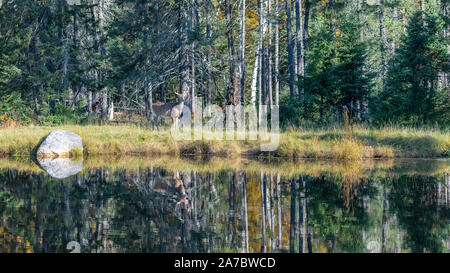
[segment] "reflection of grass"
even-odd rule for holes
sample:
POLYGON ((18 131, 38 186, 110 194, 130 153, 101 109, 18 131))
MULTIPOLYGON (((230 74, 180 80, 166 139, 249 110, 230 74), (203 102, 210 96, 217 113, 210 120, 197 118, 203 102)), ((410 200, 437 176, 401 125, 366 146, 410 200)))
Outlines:
POLYGON ((82 161, 83 159, 83 153, 82 149, 76 148, 75 148, 70 151, 70 153, 71 159, 75 161, 82 161))
MULTIPOLYGON (((200 173, 217 173, 227 170, 242 170, 248 173, 259 175, 261 171, 268 173, 274 173, 279 174, 285 177, 293 177, 299 175, 304 175, 319 176, 323 174, 329 174, 336 175, 347 181, 354 181, 374 173, 380 176, 387 173, 397 173, 401 174, 406 173, 416 173, 429 175, 450 172, 450 160, 378 160, 352 161, 341 161, 327 160, 323 161, 311 160, 303 160, 295 162, 287 161, 277 161, 267 162, 258 160, 244 159, 227 159, 215 157, 208 160, 192 160, 175 157, 162 156, 156 157, 136 157, 126 156, 96 157, 92 156, 83 161, 83 172, 98 168, 119 169, 130 169, 155 167, 160 167, 172 172, 179 171, 194 171, 200 173)), ((6 168, 15 169, 19 171, 38 172, 42 171, 32 160, 28 160, 12 158, 0 158, 0 168, 6 168)))
MULTIPOLYGON (((263 157, 278 157, 292 159, 310 158, 323 159, 358 160, 370 158, 415 157, 448 157, 450 153, 450 138, 449 133, 435 130, 424 130, 391 128, 375 129, 353 128, 351 132, 351 137, 348 137, 348 130, 337 129, 319 130, 311 130, 291 129, 280 134, 280 144, 276 152, 268 153, 259 153, 259 141, 209 141, 205 140, 195 141, 175 141, 168 130, 156 131, 141 127, 121 125, 123 126, 62 126, 57 128, 69 130, 78 134, 83 138, 84 153, 89 156, 108 155, 134 155, 145 156, 156 155, 191 156, 205 158, 212 156, 233 157, 256 155, 263 157)), ((40 141, 55 127, 28 126, 30 127, 8 128, 0 130, 0 155, 29 156, 40 141)))

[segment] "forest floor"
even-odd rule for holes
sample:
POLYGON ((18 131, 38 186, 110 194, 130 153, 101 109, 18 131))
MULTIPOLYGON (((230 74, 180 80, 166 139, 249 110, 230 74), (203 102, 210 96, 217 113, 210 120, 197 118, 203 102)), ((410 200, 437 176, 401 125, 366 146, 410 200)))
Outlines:
POLYGON ((0 156, 31 156, 40 142, 54 129, 64 129, 78 134, 83 138, 84 156, 138 155, 143 156, 161 155, 206 158, 214 156, 231 158, 256 156, 261 159, 277 158, 291 160, 306 158, 321 159, 352 160, 361 160, 369 158, 441 158, 450 156, 450 132, 445 132, 438 130, 433 130, 406 128, 390 128, 378 129, 356 128, 347 131, 335 128, 326 130, 300 129, 290 129, 280 134, 279 145, 277 150, 273 152, 260 152, 260 141, 212 141, 208 140, 190 141, 174 141, 169 130, 152 130, 144 127, 124 125, 116 126, 107 125, 101 126, 88 125, 86 126, 64 125, 59 127, 39 126, 30 126, 0 129, 0 156))

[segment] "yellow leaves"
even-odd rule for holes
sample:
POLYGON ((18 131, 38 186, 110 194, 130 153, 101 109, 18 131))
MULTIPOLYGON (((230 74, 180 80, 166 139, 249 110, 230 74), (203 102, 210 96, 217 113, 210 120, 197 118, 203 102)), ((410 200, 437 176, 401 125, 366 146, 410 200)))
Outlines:
POLYGON ((3 121, 7 119, 8 117, 6 112, 4 115, 0 116, 0 121, 3 121))
POLYGON ((339 37, 341 35, 341 31, 339 30, 336 31, 336 36, 339 37))
POLYGON ((320 242, 319 248, 319 252, 322 253, 326 253, 328 252, 327 249, 326 245, 322 242, 321 244, 320 242))
POLYGON ((259 23, 258 19, 258 15, 257 11, 253 10, 247 10, 246 15, 247 13, 246 24, 246 28, 249 29, 253 29, 257 27, 259 23))
POLYGON ((12 120, 7 114, 6 112, 5 114, 1 115, 0 118, 0 128, 14 127, 17 126, 17 123, 12 120))

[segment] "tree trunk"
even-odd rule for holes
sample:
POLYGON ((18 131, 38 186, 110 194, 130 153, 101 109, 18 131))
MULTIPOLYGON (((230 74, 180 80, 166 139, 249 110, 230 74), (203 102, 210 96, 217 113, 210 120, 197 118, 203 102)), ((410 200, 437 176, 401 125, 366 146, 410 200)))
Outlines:
POLYGON ((254 55, 256 55, 255 60, 253 72, 251 87, 251 100, 250 104, 254 106, 256 106, 256 100, 258 84, 259 66, 259 41, 258 44, 258 52, 254 55))
POLYGON ((205 6, 206 4, 206 25, 207 47, 207 54, 206 58, 207 64, 206 63, 207 71, 207 82, 206 86, 207 94, 207 103, 211 103, 213 99, 212 96, 212 89, 211 68, 211 59, 212 49, 211 42, 212 44, 211 27, 211 14, 210 16, 211 11, 210 9, 212 4, 211 0, 207 0, 205 6))
POLYGON ((386 71, 387 67, 386 60, 386 50, 387 42, 385 24, 385 11, 384 13, 385 4, 384 0, 380 0, 380 14, 381 12, 380 19, 380 34, 381 44, 380 48, 381 52, 380 56, 381 58, 381 67, 382 87, 383 92, 386 91, 386 71))
MULTIPOLYGON (((190 72, 188 56, 188 51, 187 20, 187 16, 186 12, 187 8, 183 1, 181 0, 179 10, 179 23, 180 45, 180 56, 179 54, 180 62, 180 91, 183 96, 188 97, 190 88, 189 84, 190 80, 190 72)), ((192 105, 189 102, 188 105, 192 105)))
POLYGON ((267 6, 268 14, 267 18, 268 26, 268 38, 267 57, 268 61, 267 62, 267 92, 266 96, 269 103, 264 103, 267 105, 273 106, 273 99, 272 78, 272 25, 271 21, 272 5, 271 0, 267 0, 267 6))
POLYGON ((147 120, 153 123, 153 118, 152 103, 153 97, 152 99, 153 93, 153 86, 149 76, 147 75, 146 74, 144 86, 145 92, 145 109, 147 120))
MULTIPOLYGON (((64 43, 64 49, 62 61, 61 66, 62 71, 62 75, 58 92, 59 99, 61 103, 63 102, 62 93, 66 91, 67 89, 68 82, 67 75, 67 70, 69 59, 69 39, 66 39, 64 43)), ((62 2, 65 0, 58 0, 58 13, 59 17, 58 22, 58 37, 59 41, 63 42, 63 7, 64 3, 62 2)))
POLYGON ((296 91, 294 85, 295 77, 294 58, 293 45, 291 21, 291 6, 290 1, 285 1, 285 6, 287 18, 286 21, 287 39, 288 55, 288 59, 289 81, 290 96, 291 100, 294 100, 297 96, 296 91))
MULTIPOLYGON (((194 101, 195 96, 196 80, 195 65, 196 67, 195 60, 195 54, 196 46, 194 41, 191 46, 190 63, 191 61, 191 73, 192 77, 191 82, 191 105, 192 113, 194 113, 195 109, 195 99, 194 101)), ((191 13, 190 28, 192 32, 194 32, 196 25, 196 8, 197 10, 196 2, 195 0, 191 0, 191 13)))
MULTIPOLYGON (((310 0, 306 0, 305 3, 305 15, 303 28, 304 32, 303 37, 304 41, 303 43, 304 51, 308 50, 309 46, 309 24, 310 14, 311 2, 310 0)), ((307 67, 307 61, 305 51, 303 55, 303 64, 305 71, 307 67)))
MULTIPOLYGON (((296 0, 295 2, 296 18, 296 30, 297 52, 297 80, 300 84, 304 75, 303 52, 303 36, 302 15, 302 0, 296 0)), ((300 93, 303 95, 303 86, 300 93)))
MULTIPOLYGON (((78 28, 78 13, 76 8, 74 9, 73 22, 73 47, 77 50, 79 45, 78 28)), ((70 105, 72 109, 75 109, 76 100, 80 90, 80 85, 79 81, 74 81, 72 87, 73 85, 72 91, 72 95, 70 99, 70 105)), ((78 62, 76 59, 74 65, 74 71, 78 70, 78 62)), ((77 59, 77 57, 74 58, 77 59)))
POLYGON ((279 107, 279 91, 280 87, 279 74, 280 73, 279 68, 279 17, 279 0, 275 0, 275 15, 274 15, 276 19, 275 32, 275 46, 274 44, 275 49, 273 50, 275 50, 274 55, 275 53, 274 59, 275 65, 274 63, 275 75, 275 105, 279 107))
MULTIPOLYGON (((98 14, 99 30, 100 34, 99 47, 100 55, 102 56, 102 60, 106 58, 106 51, 104 43, 104 1, 106 0, 99 0, 98 7, 98 14)), ((106 92, 106 88, 102 88, 100 92, 101 92, 101 101, 102 99, 101 106, 102 104, 101 111, 101 116, 103 120, 106 120, 107 118, 108 104, 107 100, 108 98, 106 92)), ((99 81, 102 86, 103 84, 103 74, 100 70, 99 73, 99 81)))
POLYGON ((120 92, 120 103, 122 107, 126 107, 127 105, 127 96, 126 92, 125 83, 123 82, 121 82, 119 86, 120 92))
MULTIPOLYGON (((395 6, 393 8, 393 19, 395 23, 397 23, 399 19, 398 8, 399 7, 395 6)), ((392 39, 392 53, 394 54, 397 47, 396 40, 394 39, 392 39)))
POLYGON ((101 99, 101 116, 102 120, 107 120, 108 114, 108 97, 105 89, 104 87, 100 93, 101 99))
POLYGON ((241 102, 236 88, 238 86, 236 82, 237 78, 235 72, 235 53, 234 44, 232 20, 232 11, 231 0, 226 0, 226 7, 227 29, 228 55, 229 61, 229 82, 227 86, 227 105, 235 105, 241 102))
MULTIPOLYGON (((425 0, 420 0, 420 4, 422 15, 422 19, 425 19, 425 0)), ((383 1, 385 0, 380 0, 383 1)))
POLYGON ((93 111, 93 95, 91 90, 89 90, 88 93, 88 115, 91 115, 93 111))
POLYGON ((240 54, 239 59, 240 67, 240 95, 241 99, 240 103, 244 106, 245 96, 245 50, 246 28, 246 24, 245 26, 246 20, 246 0, 241 0, 241 9, 240 30, 240 37, 239 50, 240 54))
POLYGON ((262 0, 258 0, 258 4, 259 28, 259 33, 258 56, 258 121, 262 120, 261 119, 263 99, 263 93, 265 89, 264 74, 264 33, 265 27, 264 18, 264 13, 262 4, 263 4, 262 0))
MULTIPOLYGON (((40 115, 41 114, 40 110, 41 96, 42 83, 36 83, 38 84, 33 84, 32 88, 32 92, 34 105, 34 111, 36 115, 40 115)), ((34 32, 31 43, 31 50, 33 54, 34 65, 39 64, 41 59, 40 57, 38 45, 39 45, 39 31, 38 26, 35 34, 34 32)), ((30 65, 29 68, 31 70, 32 65, 30 65)))
MULTIPOLYGON (((444 18, 449 18, 449 1, 442 1, 442 13, 444 18)), ((449 86, 450 82, 450 73, 448 72, 444 72, 443 75, 443 87, 446 88, 449 86)), ((448 38, 448 34, 450 26, 450 24, 446 24, 444 27, 443 32, 443 36, 446 40, 448 38)), ((448 92, 448 95, 450 95, 450 89, 448 92)))

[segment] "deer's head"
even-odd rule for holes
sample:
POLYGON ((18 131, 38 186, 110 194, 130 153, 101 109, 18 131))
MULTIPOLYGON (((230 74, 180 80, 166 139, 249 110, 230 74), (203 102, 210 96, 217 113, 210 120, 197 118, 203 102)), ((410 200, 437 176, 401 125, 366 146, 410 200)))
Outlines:
POLYGON ((175 92, 177 100, 178 103, 185 102, 185 95, 183 93, 179 94, 180 93, 175 92))

